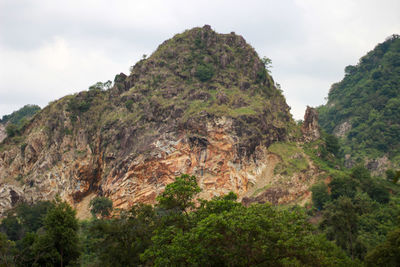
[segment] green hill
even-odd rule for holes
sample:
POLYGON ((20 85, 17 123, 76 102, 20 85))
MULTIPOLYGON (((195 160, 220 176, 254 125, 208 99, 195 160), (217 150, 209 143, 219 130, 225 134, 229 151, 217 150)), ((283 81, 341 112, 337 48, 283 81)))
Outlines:
POLYGON ((371 51, 361 58, 358 64, 354 66, 350 65, 345 68, 345 77, 338 83, 333 84, 329 92, 327 104, 318 108, 321 127, 326 131, 341 137, 344 154, 350 155, 353 160, 359 161, 366 158, 374 159, 386 156, 394 163, 400 163, 400 45, 400 35, 392 35, 384 42, 379 44, 371 51))
POLYGON ((4 115, 1 120, 0 118, 0 123, 5 124, 9 122, 18 125, 22 123, 23 119, 27 119, 31 117, 37 113, 41 109, 39 106, 35 105, 25 105, 25 106, 16 111, 15 111, 8 115, 4 115))

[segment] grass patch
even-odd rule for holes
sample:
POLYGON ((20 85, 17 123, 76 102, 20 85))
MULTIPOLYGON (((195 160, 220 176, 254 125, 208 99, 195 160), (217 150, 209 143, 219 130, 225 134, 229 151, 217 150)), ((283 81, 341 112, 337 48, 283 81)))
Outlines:
POLYGON ((280 174, 284 176, 291 176, 295 173, 308 169, 309 165, 305 157, 303 152, 304 152, 302 148, 297 146, 296 143, 274 143, 269 147, 269 151, 280 156, 283 161, 277 164, 274 170, 274 174, 280 174))

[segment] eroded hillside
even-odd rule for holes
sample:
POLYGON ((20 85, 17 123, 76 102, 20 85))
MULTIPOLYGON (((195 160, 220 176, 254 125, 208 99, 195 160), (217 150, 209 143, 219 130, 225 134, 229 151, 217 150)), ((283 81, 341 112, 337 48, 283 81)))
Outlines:
POLYGON ((209 198, 232 191, 248 199, 269 190, 266 198, 274 203, 286 203, 308 198, 310 184, 316 176, 316 169, 296 142, 300 131, 293 121, 284 98, 255 51, 241 36, 234 34, 217 34, 207 25, 202 28, 193 28, 166 41, 148 58, 140 61, 132 67, 130 75, 120 74, 116 76, 112 87, 106 91, 98 87, 54 101, 41 111, 14 137, 6 139, 0 146, 0 212, 4 212, 20 201, 34 201, 52 198, 58 194, 79 209, 80 217, 84 216, 90 199, 97 195, 103 195, 112 199, 116 208, 127 208, 137 202, 154 203, 156 197, 173 178, 183 173, 195 174, 203 191, 200 197, 209 198), (294 165, 290 174, 276 167, 283 167, 292 161, 294 165), (290 141, 281 148, 271 145, 290 141), (278 189, 285 192, 276 193, 278 189))

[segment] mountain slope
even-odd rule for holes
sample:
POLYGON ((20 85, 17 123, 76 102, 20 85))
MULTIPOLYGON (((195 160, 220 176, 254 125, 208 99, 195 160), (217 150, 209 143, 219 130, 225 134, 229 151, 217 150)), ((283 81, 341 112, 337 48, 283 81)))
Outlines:
POLYGON ((333 133, 342 138, 344 150, 347 158, 351 157, 352 161, 347 161, 350 165, 367 158, 371 170, 383 167, 387 162, 385 158, 389 158, 395 164, 400 164, 400 44, 400 39, 399 35, 393 35, 384 42, 378 45, 360 60, 356 66, 346 66, 345 71, 345 76, 342 81, 333 85, 330 90, 327 104, 318 108, 321 127, 329 133, 333 133))
POLYGON ((8 115, 4 115, 0 121, 0 144, 8 135, 12 136, 21 132, 30 119, 39 111, 40 111, 40 107, 36 105, 25 105, 25 106, 14 112, 8 115))
MULTIPOLYGON (((127 208, 137 202, 154 203, 156 196, 177 176, 183 173, 195 174, 203 191, 200 197, 208 198, 234 191, 241 198, 248 190, 268 173, 270 155, 269 146, 277 142, 291 140, 296 127, 289 112, 289 108, 254 49, 240 36, 233 34, 217 34, 207 25, 202 28, 193 28, 166 41, 147 59, 143 59, 131 68, 131 75, 120 74, 115 77, 114 84, 110 89, 104 90, 109 84, 98 83, 86 91, 55 101, 41 111, 24 129, 22 134, 5 140, 0 147, 0 200, 0 210, 4 211, 22 200, 33 201, 52 198, 57 194, 71 203, 83 214, 87 211, 87 201, 97 195, 103 195, 112 199, 116 208, 127 208)), ((296 181, 303 185, 284 192, 278 196, 273 196, 273 202, 290 202, 308 193, 308 183, 304 173, 311 167, 304 163, 296 181)), ((273 183, 280 184, 278 172, 273 183)), ((305 156, 296 150, 297 159, 305 156)), ((290 179, 284 182, 293 188, 290 179)), ((276 192, 270 188, 271 194, 276 192)))

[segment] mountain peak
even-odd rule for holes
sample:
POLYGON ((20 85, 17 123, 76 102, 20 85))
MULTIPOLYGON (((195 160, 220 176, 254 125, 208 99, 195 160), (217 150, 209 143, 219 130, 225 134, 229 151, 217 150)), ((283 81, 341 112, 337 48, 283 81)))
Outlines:
MULTIPOLYGON (((18 137, 6 140, 0 153, 0 179, 13 181, 15 176, 23 186, 14 181, 12 192, 24 192, 26 198, 34 199, 49 198, 58 194, 75 205, 80 205, 95 195, 104 195, 113 199, 115 207, 126 208, 137 202, 153 203, 165 185, 173 181, 176 175, 187 173, 198 176, 206 198, 233 191, 241 196, 247 191, 250 179, 256 179, 250 173, 259 173, 253 168, 258 168, 255 163, 266 159, 267 148, 274 142, 288 140, 293 122, 284 98, 276 87, 264 64, 255 51, 242 37, 233 33, 220 35, 206 25, 201 28, 194 28, 177 35, 161 44, 149 58, 145 57, 131 68, 131 72, 128 76, 122 73, 116 76, 112 88, 103 91, 103 86, 95 86, 86 91, 57 100, 39 112, 18 137), (51 186, 55 182, 58 186, 51 186)), ((3 202, 0 211, 12 202, 3 202)), ((11 198, 6 191, 4 199, 11 198)))

